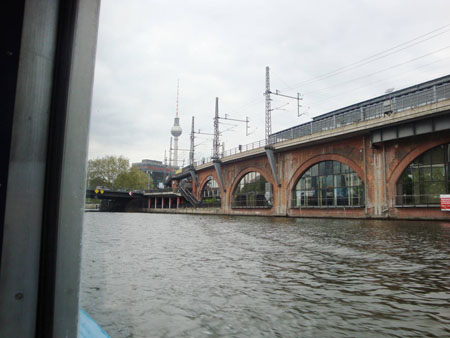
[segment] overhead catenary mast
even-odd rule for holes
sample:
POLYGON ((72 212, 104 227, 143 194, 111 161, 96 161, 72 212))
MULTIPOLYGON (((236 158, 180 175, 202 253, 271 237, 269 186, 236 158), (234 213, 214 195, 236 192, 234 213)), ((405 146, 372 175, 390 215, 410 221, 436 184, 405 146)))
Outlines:
POLYGON ((212 159, 218 159, 224 154, 224 150, 222 148, 222 153, 220 153, 220 149, 221 145, 220 140, 220 134, 219 127, 220 119, 225 120, 231 121, 242 122, 246 123, 246 135, 248 135, 249 124, 249 120, 247 116, 245 120, 230 118, 227 113, 224 117, 219 116, 219 110, 218 103, 219 99, 217 96, 216 99, 215 107, 214 128, 213 151, 212 159))
MULTIPOLYGON (((213 140, 212 159, 218 160, 219 158, 224 156, 225 151, 224 147, 225 147, 224 143, 220 144, 220 134, 219 127, 220 119, 226 120, 246 123, 246 133, 248 136, 249 122, 248 116, 245 120, 229 118, 227 114, 223 117, 219 116, 219 112, 218 103, 219 98, 216 97, 215 105, 214 128, 214 134, 202 132, 201 133, 200 129, 195 133, 194 120, 194 116, 192 116, 192 121, 190 138, 189 161, 192 166, 194 164, 195 144, 195 134, 202 135, 209 135, 213 136, 213 140)), ((186 150, 184 149, 178 149, 181 150, 186 150)))
POLYGON ((264 92, 265 98, 265 136, 266 144, 270 143, 269 142, 269 138, 272 133, 271 118, 271 111, 276 110, 282 108, 280 107, 272 109, 271 106, 271 99, 270 95, 272 94, 283 97, 293 99, 297 101, 297 116, 299 117, 304 114, 300 114, 300 108, 301 106, 299 101, 303 99, 298 92, 296 97, 283 94, 278 90, 271 92, 270 87, 270 79, 269 68, 270 67, 266 66, 266 91, 264 92))
POLYGON ((190 143, 189 160, 189 164, 192 165, 194 164, 194 145, 195 135, 194 128, 194 116, 192 116, 192 121, 190 139, 190 143))
POLYGON ((218 102, 218 97, 216 97, 215 109, 214 128, 213 150, 213 154, 212 158, 214 159, 218 159, 219 157, 219 149, 220 145, 219 136, 219 121, 218 102))
POLYGON ((271 123, 271 100, 270 96, 271 92, 270 91, 270 81, 269 68, 270 67, 266 66, 266 90, 264 94, 265 96, 265 136, 266 144, 268 143, 269 137, 270 136, 272 132, 271 123))

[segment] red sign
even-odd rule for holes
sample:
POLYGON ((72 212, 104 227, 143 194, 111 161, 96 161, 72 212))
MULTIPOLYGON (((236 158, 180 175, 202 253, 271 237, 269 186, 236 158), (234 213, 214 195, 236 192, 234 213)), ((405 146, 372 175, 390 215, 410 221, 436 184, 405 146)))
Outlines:
POLYGON ((132 190, 131 192, 130 190, 129 195, 132 196, 133 194, 132 190))
POLYGON ((450 211, 450 195, 446 194, 448 195, 440 195, 441 207, 441 211, 450 211))

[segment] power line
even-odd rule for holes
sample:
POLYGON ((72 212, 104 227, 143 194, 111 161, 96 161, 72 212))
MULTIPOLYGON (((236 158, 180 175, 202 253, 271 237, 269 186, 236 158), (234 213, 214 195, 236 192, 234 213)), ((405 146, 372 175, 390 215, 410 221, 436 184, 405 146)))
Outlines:
MULTIPOLYGON (((290 86, 278 76, 277 76, 281 81, 287 85, 287 86, 281 89, 295 89, 303 85, 308 84, 343 73, 370 63, 386 57, 426 41, 450 31, 450 29, 445 29, 450 27, 450 24, 447 24, 438 28, 402 43, 357 61, 345 66, 339 68, 327 73, 323 74, 311 79, 300 82, 291 86, 290 86), (384 54, 388 52, 392 53, 384 54), (433 34, 437 32, 440 33, 433 34), (418 42, 411 43, 415 41, 418 42), (404 48, 399 48, 404 46, 404 48), (422 39, 426 37, 426 39, 422 39)), ((253 105, 262 101, 261 99, 255 99, 245 104, 238 109, 240 110, 251 105, 253 105)), ((234 109, 232 111, 238 112, 238 110, 234 109)))
POLYGON ((450 45, 434 51, 415 58, 409 60, 389 67, 380 70, 372 73, 357 77, 350 80, 344 81, 325 88, 318 89, 310 91, 304 94, 305 95, 320 91, 328 90, 328 89, 345 84, 368 77, 372 76, 377 74, 391 69, 396 68, 405 64, 413 62, 428 56, 449 48, 450 48, 450 45))
POLYGON ((450 29, 440 32, 436 34, 425 39, 422 39, 423 38, 434 33, 442 30, 450 26, 450 23, 439 28, 417 37, 380 52, 377 53, 345 66, 339 68, 327 73, 318 76, 314 78, 297 83, 284 89, 294 89, 306 84, 318 81, 326 78, 331 77, 350 70, 367 64, 386 57, 426 41, 450 31, 450 29), (420 39, 422 40, 412 44, 410 43, 420 39), (400 47, 404 46, 407 45, 406 47, 398 49, 400 47), (391 51, 393 52, 386 54, 384 54, 391 51))
MULTIPOLYGON (((388 80, 384 78, 380 80, 371 82, 363 86, 360 86, 351 90, 354 91, 358 90, 380 83, 385 82, 392 79, 393 78, 405 75, 410 73, 410 71, 408 71, 392 76, 390 76, 388 80)), ((330 100, 331 99, 341 96, 342 98, 342 93, 339 94, 330 96, 324 99, 319 100, 311 103, 309 104, 312 105, 319 104, 330 100)), ((448 57, 431 62, 421 66, 416 67, 415 70, 416 70, 427 67, 436 63, 441 62, 445 60, 450 59, 450 55, 448 57)))

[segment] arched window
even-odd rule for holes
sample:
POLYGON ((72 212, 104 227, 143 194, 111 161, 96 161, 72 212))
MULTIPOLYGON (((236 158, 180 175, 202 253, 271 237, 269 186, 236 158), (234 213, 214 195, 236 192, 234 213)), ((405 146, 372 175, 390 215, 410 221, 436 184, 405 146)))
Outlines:
POLYGON ((400 177, 397 182, 397 187, 396 206, 440 206, 440 194, 446 194, 450 193, 450 144, 444 144, 431 149, 419 156, 406 168, 400 177))
POLYGON ((204 186, 201 194, 202 204, 203 206, 208 207, 220 207, 221 205, 221 192, 218 183, 214 180, 212 176, 209 176, 207 182, 204 186))
POLYGON ((364 206, 364 184, 355 172, 345 164, 337 161, 328 160, 316 164, 310 167, 300 178, 294 188, 292 199, 292 207, 345 207, 349 206, 356 207, 364 206))
POLYGON ((250 172, 244 175, 236 187, 233 194, 232 207, 235 208, 271 208, 273 203, 272 196, 272 186, 259 172, 250 172))

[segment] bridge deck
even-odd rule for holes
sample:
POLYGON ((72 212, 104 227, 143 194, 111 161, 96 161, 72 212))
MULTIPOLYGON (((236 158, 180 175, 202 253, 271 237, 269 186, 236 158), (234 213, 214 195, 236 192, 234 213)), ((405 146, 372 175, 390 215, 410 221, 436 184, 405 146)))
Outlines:
MULTIPOLYGON (((221 162, 228 162, 259 155, 264 153, 264 146, 271 144, 276 150, 280 150, 291 147, 344 135, 347 136, 353 133, 360 133, 388 126, 415 120, 433 115, 449 109, 450 103, 450 75, 423 83, 372 99, 349 106, 338 110, 315 117, 311 122, 300 125, 272 134, 267 142, 263 140, 226 151, 225 156, 221 158, 221 162)), ((212 162, 209 158, 206 163, 195 163, 195 169, 200 170, 212 166, 212 162)))
MULTIPOLYGON (((325 130, 312 134, 286 140, 272 144, 274 149, 280 151, 316 142, 323 142, 335 138, 347 137, 353 134, 359 134, 387 126, 405 123, 436 115, 450 110, 450 99, 410 109, 397 113, 388 115, 343 126, 325 130)), ((221 158, 221 161, 224 163, 236 161, 242 159, 265 154, 265 145, 260 147, 221 158)), ((195 166, 196 170, 200 170, 214 166, 212 162, 207 163, 195 166)))

